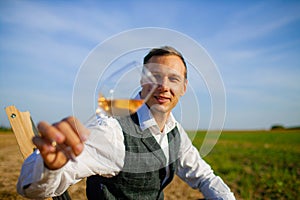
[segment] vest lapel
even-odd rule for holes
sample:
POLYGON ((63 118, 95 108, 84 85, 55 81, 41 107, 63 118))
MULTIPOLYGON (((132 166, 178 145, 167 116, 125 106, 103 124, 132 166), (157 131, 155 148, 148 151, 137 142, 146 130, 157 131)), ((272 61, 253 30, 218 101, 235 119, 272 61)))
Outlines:
POLYGON ((163 154, 159 144, 158 144, 156 140, 149 130, 147 129, 143 131, 141 129, 139 125, 138 117, 136 113, 132 115, 124 118, 120 118, 118 119, 120 123, 120 124, 124 124, 122 126, 123 131, 130 133, 134 136, 134 135, 138 138, 140 138, 142 142, 148 150, 156 156, 161 163, 162 168, 163 167, 166 166, 166 158, 164 154, 163 154), (135 130, 135 133, 130 131, 135 130))
POLYGON ((158 144, 156 140, 150 132, 150 131, 146 130, 148 131, 144 131, 144 135, 143 136, 142 141, 144 144, 148 149, 151 152, 158 158, 163 165, 161 166, 166 166, 166 158, 164 154, 163 154, 159 144, 158 144))
POLYGON ((168 165, 170 172, 169 177, 164 183, 162 186, 162 190, 164 188, 173 180, 175 171, 176 171, 176 162, 178 155, 179 148, 178 148, 180 145, 180 136, 177 128, 175 128, 170 132, 168 133, 169 151, 169 161, 168 165))

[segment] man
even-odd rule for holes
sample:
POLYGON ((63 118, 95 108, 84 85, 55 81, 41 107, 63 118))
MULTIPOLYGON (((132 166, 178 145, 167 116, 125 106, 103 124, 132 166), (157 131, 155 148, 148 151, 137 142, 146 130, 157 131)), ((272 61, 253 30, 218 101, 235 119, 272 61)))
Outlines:
MULTIPOLYGON (((72 116, 52 125, 45 122, 40 122, 38 128, 42 137, 36 137, 32 140, 39 150, 34 153, 24 162, 17 186, 18 192, 25 196, 35 198, 60 195, 71 185, 86 177, 87 177, 87 199, 163 199, 163 190, 171 181, 175 173, 192 187, 199 189, 207 199, 236 199, 221 178, 215 175, 210 167, 200 156, 180 124, 176 121, 171 112, 178 102, 181 96, 185 94, 187 86, 187 68, 183 57, 178 51, 171 47, 166 46, 161 48, 153 49, 145 56, 144 61, 145 66, 154 75, 158 82, 158 86, 147 102, 134 115, 116 118, 104 117, 92 120, 85 126, 72 116), (76 162, 70 162, 76 155, 76 162)), ((136 98, 144 98, 151 89, 151 85, 145 83, 136 98)))

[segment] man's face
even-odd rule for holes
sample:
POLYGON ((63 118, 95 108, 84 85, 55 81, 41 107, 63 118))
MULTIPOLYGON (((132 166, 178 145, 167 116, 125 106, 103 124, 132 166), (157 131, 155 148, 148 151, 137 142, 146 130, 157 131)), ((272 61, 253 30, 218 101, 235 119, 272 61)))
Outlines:
MULTIPOLYGON (((166 56, 155 56, 151 57, 147 65, 147 67, 154 76, 158 82, 158 86, 153 93, 149 99, 146 104, 149 106, 152 111, 154 111, 166 113, 170 113, 172 109, 176 106, 178 102, 180 97, 185 93, 187 85, 187 81, 184 77, 185 71, 185 67, 182 61, 178 56, 174 55, 168 55, 166 56)), ((142 86, 141 98, 145 98, 147 94, 151 89, 150 85, 146 84, 142 86)))

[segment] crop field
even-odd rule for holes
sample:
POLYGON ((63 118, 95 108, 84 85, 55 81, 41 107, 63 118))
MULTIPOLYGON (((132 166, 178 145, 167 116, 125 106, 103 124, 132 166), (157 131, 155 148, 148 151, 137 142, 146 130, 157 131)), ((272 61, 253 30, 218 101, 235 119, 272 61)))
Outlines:
MULTIPOLYGON (((221 134, 217 144, 209 155, 203 159, 210 163, 216 174, 220 175, 229 186, 231 187, 238 199, 299 199, 300 189, 300 131, 292 130, 280 130, 275 131, 227 131, 221 134)), ((199 133, 193 142, 197 146, 202 143, 204 134, 199 133)))
MULTIPOLYGON (((212 167, 217 175, 221 176, 233 191, 238 199, 299 199, 300 189, 300 130, 290 131, 285 130, 279 131, 224 131, 212 151, 204 158, 212 167)), ((0 132, 0 199, 24 199, 16 193, 15 187, 21 165, 23 160, 19 151, 14 135, 10 132, 0 132)), ((190 188, 183 182, 179 178, 175 177, 173 181, 165 190, 165 200, 180 199, 199 199, 203 198, 200 192, 190 188)), ((82 180, 81 182, 73 186, 68 190, 73 200, 86 199, 85 194, 85 184, 82 180)), ((205 135, 203 132, 199 132, 193 140, 195 146, 200 147, 205 135)))

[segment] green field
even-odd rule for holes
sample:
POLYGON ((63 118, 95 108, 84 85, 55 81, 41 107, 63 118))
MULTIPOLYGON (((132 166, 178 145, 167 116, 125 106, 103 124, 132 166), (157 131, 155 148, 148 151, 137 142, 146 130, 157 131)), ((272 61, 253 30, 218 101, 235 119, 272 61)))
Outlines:
MULTIPOLYGON (((239 199, 300 199, 300 131, 280 130, 282 131, 224 131, 219 138, 218 142, 210 153, 204 158, 212 167, 216 174, 220 175, 231 188, 239 199)), ((195 146, 200 147, 206 132, 198 132, 196 136, 193 140, 195 146)))

